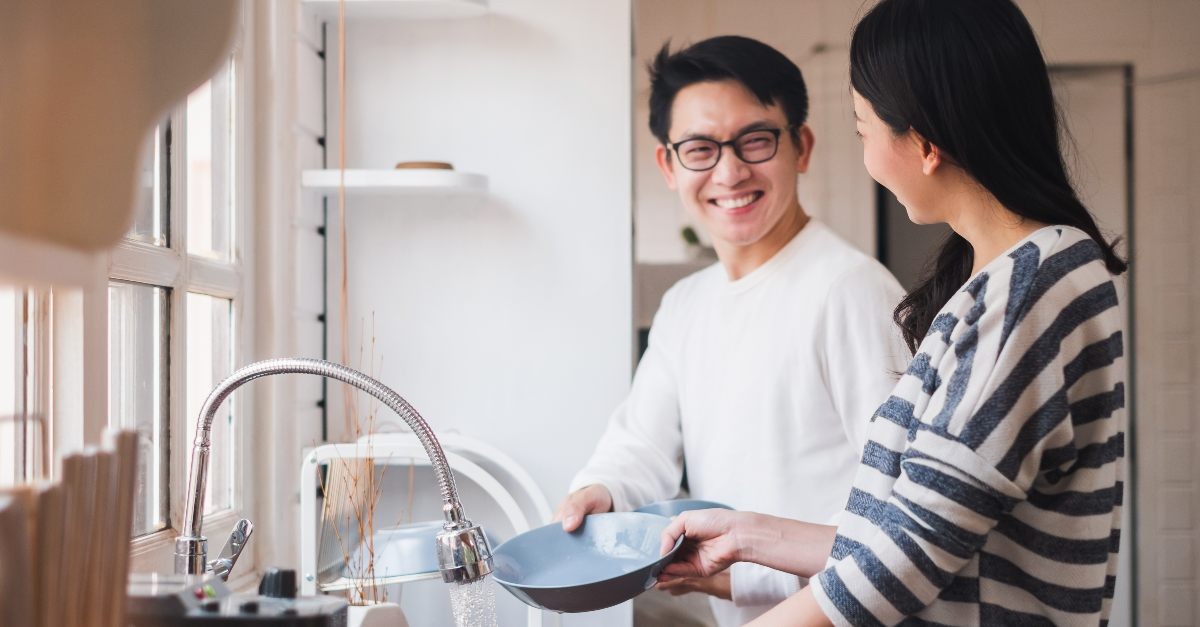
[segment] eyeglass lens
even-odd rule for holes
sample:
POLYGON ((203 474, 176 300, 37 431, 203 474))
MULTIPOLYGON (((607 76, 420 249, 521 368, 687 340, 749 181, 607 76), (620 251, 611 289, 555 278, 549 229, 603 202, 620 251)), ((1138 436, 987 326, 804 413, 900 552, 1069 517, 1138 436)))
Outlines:
MULTIPOLYGON (((743 134, 732 141, 732 147, 736 156, 744 162, 752 164, 767 161, 775 155, 778 143, 776 134, 769 130, 755 130, 743 134)), ((722 144, 714 140, 698 138, 679 143, 676 151, 683 166, 692 170, 705 170, 714 167, 720 158, 722 144)))

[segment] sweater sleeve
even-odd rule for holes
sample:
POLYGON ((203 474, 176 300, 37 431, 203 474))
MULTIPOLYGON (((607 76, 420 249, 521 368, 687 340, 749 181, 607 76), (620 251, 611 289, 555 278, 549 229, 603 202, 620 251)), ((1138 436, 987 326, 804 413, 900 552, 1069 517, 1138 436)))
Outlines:
POLYGON ((665 344, 670 343, 673 309, 668 292, 652 326, 648 347, 637 368, 629 395, 611 416, 608 425, 588 463, 574 478, 569 489, 573 491, 592 484, 603 484, 612 495, 614 511, 627 511, 651 502, 671 498, 678 493, 683 471, 681 425, 677 384, 665 344))
POLYGON ((891 313, 903 296, 902 288, 886 269, 873 260, 867 260, 848 271, 837 280, 827 297, 823 319, 824 355, 824 375, 834 408, 837 412, 848 440, 860 455, 867 439, 866 433, 872 415, 895 385, 899 374, 904 371, 909 355, 897 327, 891 318, 891 313))
POLYGON ((738 607, 768 606, 778 604, 800 590, 807 580, 796 575, 776 570, 750 562, 737 562, 730 567, 732 603, 738 607))
MULTIPOLYGON (((1121 354, 1119 323, 1112 321, 1117 299, 1111 281, 1071 286, 1056 297, 1043 296, 1036 280, 1030 294, 1013 293, 1011 303, 1002 299, 989 309, 984 304, 985 275, 966 289, 977 289, 975 305, 963 315, 968 324, 940 360, 935 375, 942 383, 920 416, 912 415, 912 405, 892 396, 875 419, 893 421, 909 430, 908 446, 896 453, 898 475, 889 494, 875 495, 857 488, 852 492, 846 511, 871 522, 871 530, 855 538, 838 535, 831 557, 832 564, 816 577, 813 594, 827 616, 837 624, 896 624, 931 604, 981 549, 999 520, 1025 499, 1044 461, 1074 447, 1067 392, 1082 375, 1111 365, 1121 354)), ((936 319, 931 337, 939 330, 936 319)))

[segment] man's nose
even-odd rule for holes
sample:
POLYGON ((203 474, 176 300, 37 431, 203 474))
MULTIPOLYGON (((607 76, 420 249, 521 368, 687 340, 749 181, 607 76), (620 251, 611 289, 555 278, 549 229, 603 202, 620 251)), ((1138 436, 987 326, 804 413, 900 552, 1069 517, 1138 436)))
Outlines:
POLYGON ((723 153, 714 168, 711 177, 714 182, 724 186, 733 187, 750 176, 750 167, 738 157, 731 146, 722 146, 723 153))

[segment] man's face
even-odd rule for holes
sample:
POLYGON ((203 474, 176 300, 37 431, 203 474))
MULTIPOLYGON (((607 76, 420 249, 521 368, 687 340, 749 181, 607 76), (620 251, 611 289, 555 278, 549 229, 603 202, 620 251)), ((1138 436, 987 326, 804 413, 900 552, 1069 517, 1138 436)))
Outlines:
POLYGON ((738 158, 730 146, 723 146, 716 167, 703 171, 692 171, 683 167, 673 149, 659 145, 656 156, 668 186, 678 192, 685 207, 707 232, 721 255, 758 244, 785 220, 797 219, 800 211, 796 190, 796 175, 806 171, 812 143, 808 127, 798 128, 799 145, 790 132, 785 114, 778 105, 764 106, 740 83, 728 80, 693 84, 679 91, 672 106, 669 140, 672 145, 695 137, 727 142, 751 129, 780 129, 777 152, 774 157, 761 163, 749 164, 738 158))

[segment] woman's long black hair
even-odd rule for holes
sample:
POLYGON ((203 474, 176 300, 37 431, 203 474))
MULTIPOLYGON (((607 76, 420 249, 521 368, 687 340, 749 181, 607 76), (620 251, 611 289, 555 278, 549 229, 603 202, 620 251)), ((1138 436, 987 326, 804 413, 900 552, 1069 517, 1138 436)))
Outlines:
MULTIPOLYGON (((854 30, 850 54, 851 87, 871 104, 876 114, 898 135, 912 129, 933 144, 1013 213, 1042 223, 1070 225, 1081 229, 1101 246, 1108 271, 1117 275, 1128 267, 1101 233, 1070 183, 1061 150, 1058 114, 1045 62, 1030 24, 1012 0, 882 0, 866 14, 854 30)), ((962 236, 952 232, 928 265, 919 285, 904 298, 893 314, 911 351, 915 352, 937 312, 969 278, 973 264, 972 248, 962 236)))

